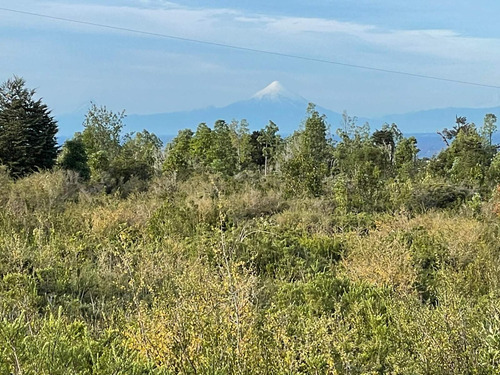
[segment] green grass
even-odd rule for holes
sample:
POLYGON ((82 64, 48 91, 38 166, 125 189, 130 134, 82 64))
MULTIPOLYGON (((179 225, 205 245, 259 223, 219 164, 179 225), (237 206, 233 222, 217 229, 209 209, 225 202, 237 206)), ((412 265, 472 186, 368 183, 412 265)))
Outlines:
POLYGON ((497 374, 500 360, 500 225, 494 201, 471 207, 464 203, 445 210, 394 210, 350 212, 336 203, 335 197, 307 198, 287 198, 273 179, 250 178, 244 181, 196 177, 183 183, 162 179, 151 182, 149 191, 128 196, 92 194, 70 174, 58 171, 38 173, 14 182, 1 174, 0 180, 0 373, 22 374, 480 374, 497 374))

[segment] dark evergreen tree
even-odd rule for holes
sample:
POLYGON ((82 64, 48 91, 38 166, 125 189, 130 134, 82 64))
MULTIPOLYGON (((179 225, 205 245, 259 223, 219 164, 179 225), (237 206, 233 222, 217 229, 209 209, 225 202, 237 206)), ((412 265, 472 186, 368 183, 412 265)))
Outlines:
POLYGON ((34 100, 35 90, 26 89, 24 79, 16 76, 0 85, 0 163, 7 166, 13 176, 18 177, 26 175, 38 169, 48 169, 54 166, 58 150, 56 135, 58 130, 56 122, 50 114, 48 107, 40 99, 34 100))
POLYGON ((262 130, 257 131, 253 131, 250 136, 250 140, 251 156, 250 154, 251 159, 251 163, 257 167, 265 166, 265 160, 263 148, 264 147, 259 140, 264 135, 262 130))

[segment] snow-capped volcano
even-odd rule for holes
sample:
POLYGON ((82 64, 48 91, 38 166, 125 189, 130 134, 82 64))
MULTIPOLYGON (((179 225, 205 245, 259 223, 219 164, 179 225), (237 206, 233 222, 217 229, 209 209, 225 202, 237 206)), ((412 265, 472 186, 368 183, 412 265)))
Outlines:
MULTIPOLYGON (((248 99, 235 102, 223 107, 210 107, 188 111, 152 114, 148 115, 128 115, 126 121, 128 131, 139 131, 145 128, 149 131, 159 135, 175 135, 178 130, 188 128, 195 130, 199 123, 204 122, 211 126, 216 120, 222 119, 229 123, 234 119, 238 120, 245 119, 249 122, 251 130, 261 129, 271 120, 278 125, 282 134, 289 134, 298 129, 303 119, 307 116, 306 112, 308 101, 304 98, 288 90, 279 81, 275 81, 256 93, 248 99)), ((71 122, 75 124, 82 123, 81 116, 73 120, 66 118, 59 118, 60 130, 65 131, 62 135, 71 135, 71 130, 65 124, 71 122)), ((330 122, 337 124, 342 115, 317 106, 318 111, 327 115, 330 122)))
POLYGON ((258 100, 280 101, 284 99, 290 101, 302 102, 306 102, 306 99, 288 90, 278 81, 274 81, 263 89, 254 94, 251 99, 258 100))

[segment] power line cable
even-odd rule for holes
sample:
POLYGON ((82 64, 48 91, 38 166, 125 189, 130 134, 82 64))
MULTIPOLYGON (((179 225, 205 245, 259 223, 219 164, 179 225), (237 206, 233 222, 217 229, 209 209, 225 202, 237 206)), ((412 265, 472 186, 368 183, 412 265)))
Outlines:
POLYGON ((183 37, 128 28, 66 18, 8 8, 0 7, 0 11, 8 12, 61 21, 78 24, 109 29, 162 38, 182 41, 219 47, 236 50, 257 53, 302 60, 360 69, 419 78, 448 82, 488 88, 500 89, 500 86, 460 80, 403 71, 380 68, 370 66, 345 63, 338 61, 323 59, 260 49, 203 40, 183 37))

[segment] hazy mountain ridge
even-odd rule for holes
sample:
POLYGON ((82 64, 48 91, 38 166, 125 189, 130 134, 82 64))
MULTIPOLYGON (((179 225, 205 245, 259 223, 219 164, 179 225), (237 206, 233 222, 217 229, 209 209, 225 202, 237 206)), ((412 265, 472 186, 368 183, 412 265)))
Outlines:
POLYGON ((454 126, 456 116, 465 116, 469 122, 474 122, 478 128, 483 125, 484 116, 488 113, 493 113, 500 117, 500 105, 499 107, 479 108, 456 108, 452 107, 419 111, 401 114, 392 114, 373 119, 370 123, 376 124, 381 123, 396 123, 403 132, 420 133, 432 133, 446 128, 450 128, 454 126))
MULTIPOLYGON (((198 124, 202 122, 212 124, 219 119, 227 121, 246 119, 249 123, 252 130, 256 130, 262 128, 271 120, 279 126, 281 132, 288 134, 298 129, 306 114, 308 103, 306 99, 285 89, 277 80, 253 95, 250 99, 236 102, 223 107, 211 107, 189 111, 176 112, 147 115, 131 115, 127 117, 127 126, 134 129, 146 128, 158 134, 176 134, 179 130, 187 128, 195 129, 198 124)), ((321 107, 317 107, 319 111, 327 116, 330 122, 334 120, 337 124, 341 118, 340 114, 321 107)))
MULTIPOLYGON (((212 125, 217 119, 223 119, 229 122, 234 119, 238 120, 245 119, 249 122, 251 129, 259 129, 263 127, 271 120, 279 126, 282 133, 291 133, 299 128, 302 121, 306 116, 308 100, 287 90, 276 80, 269 85, 252 96, 247 100, 238 101, 223 107, 210 107, 188 111, 171 112, 142 115, 134 114, 128 115, 125 120, 126 130, 131 131, 138 131, 146 129, 159 135, 175 135, 179 130, 187 128, 195 129, 199 123, 204 122, 212 125)), ((82 129, 84 114, 80 113, 57 116, 60 127, 60 136, 69 136, 82 129)), ((317 107, 318 111, 325 114, 331 124, 337 125, 341 118, 340 114, 321 107, 317 107)))
MULTIPOLYGON (((134 114, 128 115, 124 121, 128 132, 139 131, 146 129, 166 139, 176 135, 179 130, 187 128, 195 130, 198 124, 204 122, 210 125, 220 118, 227 121, 247 119, 251 130, 261 129, 271 120, 279 126, 281 133, 285 135, 290 134, 299 129, 301 124, 306 117, 306 111, 309 101, 301 96, 290 91, 276 80, 269 85, 256 93, 247 100, 238 101, 223 107, 209 107, 195 110, 142 115, 134 114)), ((369 118, 359 118, 357 122, 359 126, 368 121, 372 130, 379 129, 385 123, 396 123, 402 132, 406 135, 415 135, 419 141, 422 156, 430 156, 440 150, 444 145, 436 132, 445 128, 453 127, 456 116, 466 116, 469 122, 474 122, 479 128, 482 124, 485 113, 493 113, 500 117, 500 107, 488 108, 449 108, 435 109, 399 114, 391 114, 384 116, 369 118)), ((56 117, 60 129, 59 133, 61 138, 70 137, 77 131, 82 131, 82 124, 85 114, 80 112, 56 117)), ((342 114, 317 105, 318 112, 326 115, 332 134, 341 125, 342 114)), ((357 114, 349 113, 350 117, 357 114)))

